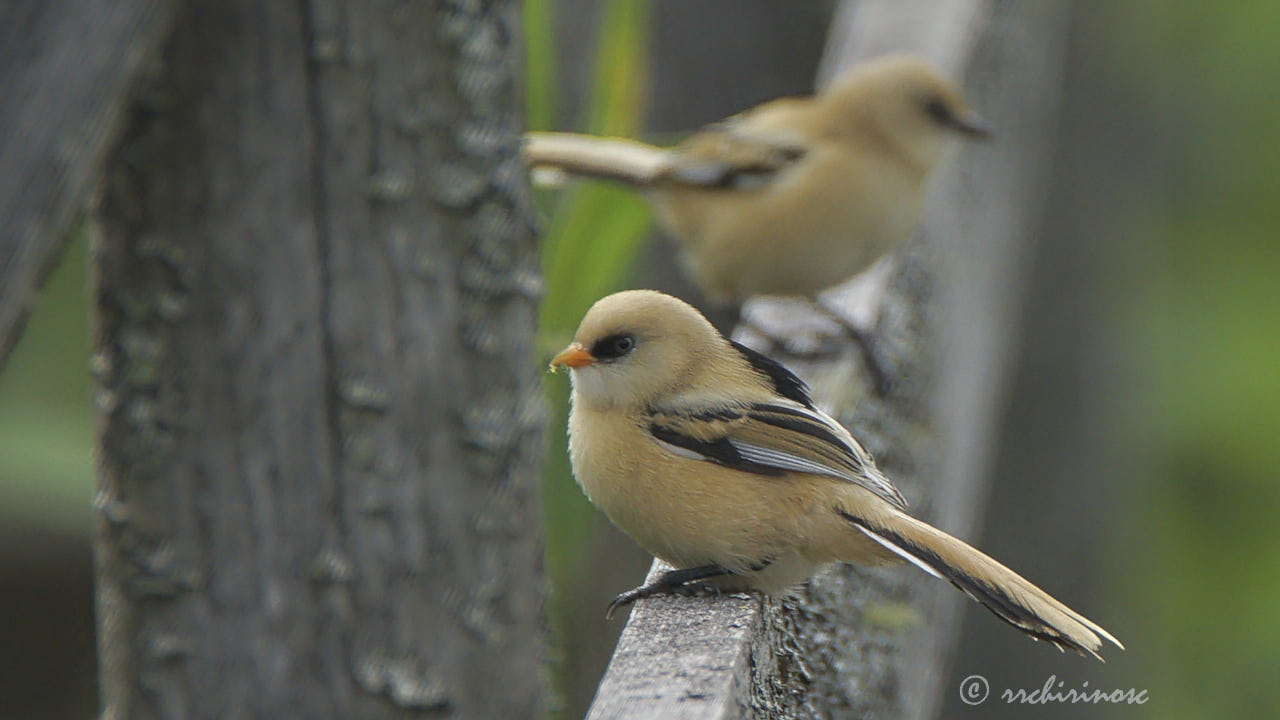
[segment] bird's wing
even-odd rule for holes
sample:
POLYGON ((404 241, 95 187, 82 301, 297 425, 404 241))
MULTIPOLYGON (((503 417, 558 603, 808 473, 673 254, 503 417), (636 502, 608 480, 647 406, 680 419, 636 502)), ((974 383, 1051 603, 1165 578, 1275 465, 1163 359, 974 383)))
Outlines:
POLYGON ((845 429, 820 410, 781 398, 777 402, 730 405, 710 403, 677 403, 650 410, 646 417, 648 433, 667 450, 688 458, 711 462, 754 474, 775 475, 797 472, 828 476, 858 484, 901 510, 906 508, 905 498, 877 469, 872 458, 845 429))
POLYGON ((554 132, 530 132, 525 135, 522 151, 525 162, 535 173, 535 185, 559 184, 561 174, 593 177, 642 186, 651 182, 665 168, 668 155, 666 150, 634 140, 554 132))
POLYGON ((668 165, 657 174, 659 180, 681 185, 727 189, 747 189, 764 185, 802 159, 806 153, 806 146, 801 136, 784 128, 762 123, 760 119, 776 116, 800 101, 788 99, 773 102, 706 127, 673 149, 668 159, 668 165))

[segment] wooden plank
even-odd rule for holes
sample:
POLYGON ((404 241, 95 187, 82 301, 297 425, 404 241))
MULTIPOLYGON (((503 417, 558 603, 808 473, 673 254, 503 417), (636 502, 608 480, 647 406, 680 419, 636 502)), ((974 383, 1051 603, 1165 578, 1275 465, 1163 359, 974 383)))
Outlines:
POLYGON ((76 213, 84 207, 105 155, 117 136, 129 89, 163 37, 171 12, 172 0, 8 0, 0 5, 0 158, 0 300, 0 368, 14 344, 45 275, 57 257, 76 213))
MULTIPOLYGON (((588 717, 592 720, 666 720, 735 718, 743 715, 735 703, 746 697, 752 680, 752 639, 763 636, 761 598, 750 595, 737 594, 714 598, 659 597, 636 606, 618 642, 618 649, 600 686, 588 717)), ((656 559, 646 581, 651 581, 670 567, 656 559)))
MULTIPOLYGON (((793 364, 814 388, 816 397, 862 438, 911 502, 913 513, 965 538, 976 528, 984 493, 988 453, 1020 301, 1027 231, 1037 212, 1044 174, 1043 151, 1051 136, 1065 4, 932 0, 913 2, 866 0, 841 3, 820 80, 858 58, 898 49, 920 51, 965 82, 975 103, 998 128, 997 140, 985 147, 970 147, 936 181, 922 235, 893 265, 878 270, 883 292, 858 282, 833 294, 849 316, 875 320, 882 350, 896 363, 901 385, 884 401, 864 392, 847 356, 822 363, 793 364)), ((701 717, 932 717, 945 684, 945 667, 956 632, 960 595, 947 585, 906 568, 867 569, 844 566, 814 580, 790 598, 755 600, 669 598, 641 601, 632 613, 639 628, 626 627, 588 717, 670 717, 696 696, 701 717), (688 648, 705 648, 706 657, 682 658, 688 648)), ((747 311, 769 328, 807 330, 786 303, 754 301, 747 311)), ((1027 652, 1044 652, 1044 648, 1028 641, 1027 652)), ((1015 632, 1000 625, 991 632, 1015 632)))

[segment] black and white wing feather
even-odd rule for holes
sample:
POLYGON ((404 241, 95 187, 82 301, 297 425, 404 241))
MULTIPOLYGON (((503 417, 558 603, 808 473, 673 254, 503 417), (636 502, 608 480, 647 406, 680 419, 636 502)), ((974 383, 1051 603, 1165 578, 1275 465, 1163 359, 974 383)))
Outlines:
POLYGON ((902 495, 877 468, 871 455, 841 425, 814 405, 802 380, 776 362, 737 343, 733 345, 777 395, 771 402, 746 403, 708 397, 680 398, 667 405, 650 408, 646 417, 648 433, 667 450, 689 458, 711 462, 754 474, 779 476, 791 471, 832 477, 860 485, 901 510, 907 507, 902 495))
POLYGON ((682 456, 718 464, 754 474, 780 476, 790 472, 824 475, 860 485, 899 509, 906 509, 905 499, 879 471, 869 453, 841 426, 820 410, 783 400, 777 403, 661 408, 651 409, 647 417, 649 434, 665 448, 682 456))
POLYGON ((731 344, 776 396, 769 402, 746 403, 706 396, 679 398, 669 404, 647 410, 648 433, 665 448, 684 457, 711 462, 754 474, 780 476, 792 471, 827 476, 858 484, 899 509, 906 509, 906 500, 875 465, 873 458, 844 427, 814 405, 805 383, 781 364, 735 341, 731 344))
POLYGON ((766 185, 804 158, 807 151, 803 139, 794 133, 759 129, 752 120, 795 104, 795 99, 780 99, 705 127, 671 150, 666 167, 656 175, 658 179, 676 184, 714 189, 748 190, 766 185))

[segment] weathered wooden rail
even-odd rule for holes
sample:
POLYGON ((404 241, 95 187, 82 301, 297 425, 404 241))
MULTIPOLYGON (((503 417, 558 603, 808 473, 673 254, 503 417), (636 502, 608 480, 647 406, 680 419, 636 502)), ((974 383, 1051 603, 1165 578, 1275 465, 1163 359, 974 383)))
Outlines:
MULTIPOLYGON (((797 366, 819 398, 864 440, 910 500, 915 513, 962 537, 972 535, 980 520, 992 428, 999 406, 1022 292, 1024 248, 1041 199, 1065 31, 1066 3, 985 2, 981 0, 848 0, 837 10, 819 82, 862 58, 904 48, 928 56, 964 83, 975 104, 998 130, 994 142, 968 148, 935 183, 922 239, 877 276, 835 294, 844 310, 853 317, 872 318, 902 381, 883 401, 867 394, 848 357, 797 366)), ((743 595, 714 598, 661 597, 637 603, 587 716, 592 720, 620 718, 930 717, 936 713, 957 631, 961 596, 948 586, 907 568, 867 569, 844 567, 815 580, 793 597, 776 600, 743 595)), ((788 308, 758 301, 749 310, 764 326, 781 319, 788 308)), ((784 327, 803 333, 792 314, 784 327)))

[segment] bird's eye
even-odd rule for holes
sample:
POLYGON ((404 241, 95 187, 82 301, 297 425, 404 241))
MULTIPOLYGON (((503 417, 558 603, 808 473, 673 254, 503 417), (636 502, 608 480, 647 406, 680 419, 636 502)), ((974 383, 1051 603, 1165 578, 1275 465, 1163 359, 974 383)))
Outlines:
POLYGON ((599 360, 611 360, 619 358, 631 352, 635 346, 635 340, 633 336, 625 334, 620 334, 607 337, 595 343, 591 350, 591 354, 599 360))
POLYGON ((947 125, 953 122, 952 114, 944 101, 939 96, 931 96, 926 99, 924 108, 927 115, 941 125, 947 125))

